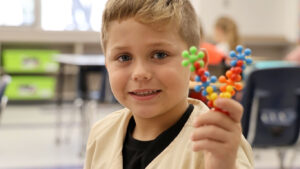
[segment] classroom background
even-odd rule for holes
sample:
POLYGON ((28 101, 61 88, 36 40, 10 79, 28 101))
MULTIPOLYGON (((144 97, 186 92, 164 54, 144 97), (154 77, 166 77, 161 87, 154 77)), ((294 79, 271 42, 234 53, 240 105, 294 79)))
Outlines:
MULTIPOLYGON (((93 123, 113 111, 123 107, 115 100, 110 90, 107 74, 104 65, 104 58, 100 45, 100 39, 101 15, 107 0, 11 0, 7 1, 1 0, 0 5, 0 155, 0 169, 79 169, 83 168, 85 146, 89 130, 93 123)), ((204 34, 204 41, 212 45, 214 50, 220 46, 224 48, 224 41, 218 42, 218 35, 216 31, 216 21, 221 17, 229 17, 236 25, 240 44, 252 50, 252 58, 254 63, 246 70, 243 76, 244 90, 235 97, 245 106, 245 113, 243 119, 243 132, 253 147, 256 169, 268 169, 287 168, 300 169, 300 152, 298 139, 300 124, 300 49, 297 47, 300 39, 300 0, 191 0, 199 16, 204 34)), ((208 68, 212 73, 218 75, 223 74, 228 66, 224 52, 224 59, 220 62, 210 64, 208 68)), ((194 92, 192 87, 190 93, 194 92)))

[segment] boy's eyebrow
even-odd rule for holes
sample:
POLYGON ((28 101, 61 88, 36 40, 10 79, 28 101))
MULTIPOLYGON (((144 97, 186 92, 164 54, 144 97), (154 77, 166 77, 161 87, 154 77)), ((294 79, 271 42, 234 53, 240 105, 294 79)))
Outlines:
POLYGON ((116 46, 111 49, 113 50, 125 50, 130 48, 126 46, 125 46, 116 46))

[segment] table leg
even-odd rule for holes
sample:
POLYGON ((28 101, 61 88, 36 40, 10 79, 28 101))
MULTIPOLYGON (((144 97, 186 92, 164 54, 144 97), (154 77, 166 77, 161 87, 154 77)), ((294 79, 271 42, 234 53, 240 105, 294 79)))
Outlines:
POLYGON ((87 132, 87 117, 86 113, 88 112, 86 112, 87 106, 87 101, 85 100, 83 100, 83 102, 80 108, 81 122, 81 138, 82 144, 81 142, 81 147, 79 155, 82 157, 84 156, 86 146, 87 132))
POLYGON ((60 144, 61 142, 61 138, 62 120, 62 110, 63 96, 64 78, 64 64, 62 63, 60 63, 58 76, 57 79, 57 91, 56 108, 57 106, 56 113, 56 144, 60 144))

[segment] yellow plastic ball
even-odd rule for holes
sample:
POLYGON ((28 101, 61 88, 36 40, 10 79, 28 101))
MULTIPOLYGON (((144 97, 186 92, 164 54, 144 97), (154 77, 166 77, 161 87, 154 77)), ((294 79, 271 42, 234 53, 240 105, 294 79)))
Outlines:
POLYGON ((220 93, 220 97, 222 98, 225 98, 225 93, 220 93))
POLYGON ((225 92, 224 96, 225 94, 225 98, 231 98, 231 94, 229 92, 225 92))
POLYGON ((213 93, 210 95, 211 99, 212 100, 216 100, 218 96, 217 93, 213 92, 215 93, 213 93))
POLYGON ((230 93, 234 90, 232 86, 230 85, 229 84, 226 88, 226 92, 229 92, 230 93))
POLYGON ((208 95, 205 97, 209 100, 211 100, 211 99, 210 95, 208 95))
POLYGON ((213 92, 213 88, 210 86, 209 85, 206 89, 206 90, 209 94, 213 92))

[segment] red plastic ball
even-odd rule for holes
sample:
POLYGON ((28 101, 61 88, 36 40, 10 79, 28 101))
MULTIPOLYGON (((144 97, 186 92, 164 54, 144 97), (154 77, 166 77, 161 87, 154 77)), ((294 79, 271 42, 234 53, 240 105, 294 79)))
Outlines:
POLYGON ((208 101, 207 104, 208 107, 211 108, 213 107, 213 102, 212 101, 208 101))
POLYGON ((201 68, 202 69, 198 69, 196 73, 198 74, 196 75, 203 76, 205 72, 205 70, 201 68))
POLYGON ((223 110, 219 108, 215 107, 215 111, 217 111, 222 113, 226 115, 229 115, 229 112, 223 110))
POLYGON ((232 81, 237 81, 238 75, 236 74, 232 74, 230 78, 232 81))
POLYGON ((201 67, 199 62, 195 62, 194 65, 196 69, 197 70, 201 68, 201 67))
POLYGON ((206 76, 202 76, 201 79, 202 82, 206 82, 207 81, 207 77, 206 76))
POLYGON ((243 66, 244 62, 242 60, 238 60, 240 61, 237 61, 237 66, 239 66, 239 67, 243 66))
POLYGON ((242 68, 240 67, 235 67, 234 70, 237 74, 240 74, 242 72, 242 68))

